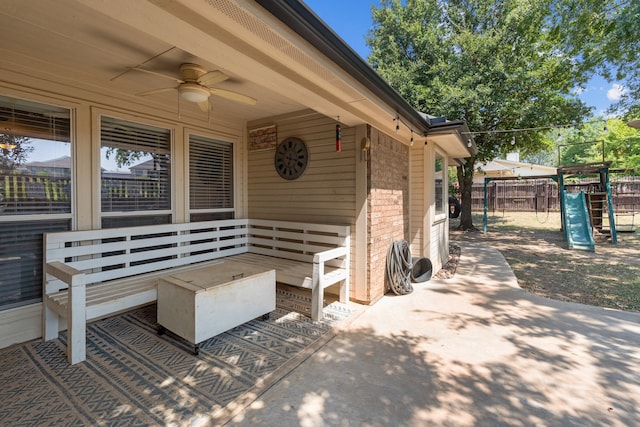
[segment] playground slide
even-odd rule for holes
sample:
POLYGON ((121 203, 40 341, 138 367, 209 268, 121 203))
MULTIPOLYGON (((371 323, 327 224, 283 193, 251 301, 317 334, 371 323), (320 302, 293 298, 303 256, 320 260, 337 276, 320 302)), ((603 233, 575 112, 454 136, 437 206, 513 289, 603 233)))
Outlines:
POLYGON ((576 193, 569 193, 563 192, 564 206, 564 223, 566 228, 565 233, 566 240, 568 240, 569 248, 574 249, 586 250, 595 252, 595 244, 591 230, 585 195, 584 192, 576 193))

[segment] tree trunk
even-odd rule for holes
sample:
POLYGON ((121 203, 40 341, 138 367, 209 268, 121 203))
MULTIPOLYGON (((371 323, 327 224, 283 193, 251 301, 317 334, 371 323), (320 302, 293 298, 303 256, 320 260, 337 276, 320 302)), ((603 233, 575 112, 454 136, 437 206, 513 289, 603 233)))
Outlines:
POLYGON ((466 231, 471 230, 478 230, 473 226, 472 215, 472 196, 473 176, 475 161, 475 157, 466 158, 467 162, 463 165, 457 167, 457 173, 461 197, 461 205, 460 224, 458 229, 466 231))

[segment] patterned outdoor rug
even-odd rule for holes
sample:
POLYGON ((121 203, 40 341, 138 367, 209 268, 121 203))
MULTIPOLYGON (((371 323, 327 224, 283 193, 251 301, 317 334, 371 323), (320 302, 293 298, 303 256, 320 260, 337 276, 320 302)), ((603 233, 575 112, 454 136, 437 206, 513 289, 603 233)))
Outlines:
POLYGON ((211 425, 223 423, 253 400, 264 390, 300 363, 332 336, 332 329, 351 315, 354 310, 335 301, 324 308, 325 320, 315 323, 301 313, 310 310, 310 295, 279 287, 277 293, 277 308, 266 321, 253 320, 202 343, 199 356, 193 355, 193 345, 171 334, 157 336, 156 305, 148 306, 89 325, 87 332, 87 361, 71 366, 67 364, 65 351, 66 335, 48 342, 35 341, 0 350, 0 426, 35 425, 211 425))

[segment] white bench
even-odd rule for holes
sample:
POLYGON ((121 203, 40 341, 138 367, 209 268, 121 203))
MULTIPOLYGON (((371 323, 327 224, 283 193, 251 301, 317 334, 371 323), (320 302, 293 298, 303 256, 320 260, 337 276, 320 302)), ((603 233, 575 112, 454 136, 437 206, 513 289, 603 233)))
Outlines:
POLYGON ((340 301, 346 303, 349 295, 350 227, 346 226, 249 219, 214 221, 108 229, 46 233, 44 237, 43 314, 43 340, 58 338, 61 317, 67 319, 69 363, 74 364, 86 359, 86 322, 157 301, 157 282, 162 277, 219 262, 221 257, 232 257, 234 261, 269 266, 276 270, 276 282, 310 289, 312 294, 312 320, 321 320, 325 287, 340 283, 340 301))

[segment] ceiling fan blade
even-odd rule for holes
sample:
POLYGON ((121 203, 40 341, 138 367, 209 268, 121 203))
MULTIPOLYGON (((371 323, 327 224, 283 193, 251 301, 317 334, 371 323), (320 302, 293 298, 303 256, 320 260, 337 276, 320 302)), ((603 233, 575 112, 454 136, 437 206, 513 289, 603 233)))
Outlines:
POLYGON ((210 92, 214 95, 218 96, 234 101, 250 105, 256 105, 257 100, 248 96, 235 92, 217 88, 209 88, 210 92))
POLYGON ((207 101, 200 102, 197 104, 201 111, 205 112, 209 112, 211 109, 211 105, 208 99, 207 101))
POLYGON ((205 86, 211 86, 226 80, 229 79, 229 76, 218 70, 208 72, 201 76, 198 80, 199 83, 205 86))
POLYGON ((178 83, 184 83, 184 81, 180 79, 173 76, 142 68, 138 67, 129 67, 130 70, 133 70, 142 72, 163 78, 172 80, 178 83))
POLYGON ((163 93, 177 90, 179 88, 175 87, 169 87, 165 88, 161 88, 138 93, 135 95, 140 96, 145 96, 163 93))

